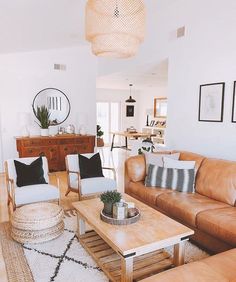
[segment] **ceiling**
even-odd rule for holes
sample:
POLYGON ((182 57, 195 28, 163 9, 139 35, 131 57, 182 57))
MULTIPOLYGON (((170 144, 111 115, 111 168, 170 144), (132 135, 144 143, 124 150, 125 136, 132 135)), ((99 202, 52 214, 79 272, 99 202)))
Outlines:
MULTIPOLYGON (((0 53, 6 53, 47 49, 60 48, 82 44, 87 44, 84 38, 84 15, 86 0, 0 0, 0 32, 1 36, 0 53)), ((145 0, 149 16, 152 10, 159 10, 168 5, 175 3, 178 0, 145 0)))
POLYGON ((6 53, 37 50, 59 48, 81 44, 85 44, 84 35, 84 12, 86 0, 15 0, 0 0, 0 32, 1 36, 0 53, 6 53))
POLYGON ((129 89, 129 84, 131 83, 134 85, 135 89, 140 90, 148 88, 154 88, 163 87, 167 86, 168 80, 168 60, 166 59, 157 64, 153 65, 148 64, 148 65, 138 67, 133 70, 110 74, 110 75, 101 76, 97 78, 97 88, 110 89, 125 89, 123 90, 129 89))

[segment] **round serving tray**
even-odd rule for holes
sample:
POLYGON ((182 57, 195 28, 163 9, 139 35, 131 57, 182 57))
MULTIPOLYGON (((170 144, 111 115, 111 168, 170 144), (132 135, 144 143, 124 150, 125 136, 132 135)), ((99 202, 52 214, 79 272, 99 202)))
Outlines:
POLYGON ((101 220, 102 220, 107 223, 113 225, 127 225, 135 223, 139 220, 141 215, 139 209, 135 208, 137 211, 138 212, 134 217, 128 218, 121 220, 110 217, 107 215, 102 211, 101 210, 100 216, 101 220))

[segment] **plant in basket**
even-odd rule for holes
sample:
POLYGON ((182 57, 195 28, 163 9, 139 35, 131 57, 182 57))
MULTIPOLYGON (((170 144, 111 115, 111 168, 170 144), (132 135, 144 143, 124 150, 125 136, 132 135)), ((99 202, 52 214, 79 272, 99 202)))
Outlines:
POLYGON ((113 204, 120 202, 121 198, 122 198, 121 193, 120 193, 116 191, 108 191, 101 194, 100 197, 101 200, 104 204, 103 212, 108 215, 111 216, 112 216, 113 204))

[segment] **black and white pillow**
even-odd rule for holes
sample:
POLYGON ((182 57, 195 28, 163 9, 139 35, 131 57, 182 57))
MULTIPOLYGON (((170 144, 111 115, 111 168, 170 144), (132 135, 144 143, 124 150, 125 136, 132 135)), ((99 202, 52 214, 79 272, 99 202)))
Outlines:
POLYGON ((168 188, 177 191, 181 192, 192 193, 194 192, 195 178, 195 169, 181 169, 165 168, 149 164, 148 173, 145 180, 145 186, 149 187, 153 187, 168 188))
POLYGON ((26 164, 15 160, 14 161, 17 177, 16 183, 18 187, 40 184, 47 184, 47 183, 44 177, 43 162, 42 157, 39 157, 30 164, 26 164))
POLYGON ((100 155, 101 154, 97 153, 93 155, 90 158, 82 155, 80 153, 78 156, 79 160, 79 164, 80 174, 81 179, 99 177, 104 177, 102 169, 102 167, 100 155))

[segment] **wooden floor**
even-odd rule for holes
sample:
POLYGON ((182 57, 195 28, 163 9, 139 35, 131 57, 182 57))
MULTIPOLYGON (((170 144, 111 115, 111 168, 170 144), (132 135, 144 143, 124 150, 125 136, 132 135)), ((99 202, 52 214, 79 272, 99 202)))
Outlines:
MULTIPOLYGON (((109 147, 103 149, 104 156, 103 165, 106 166, 113 167, 116 169, 117 177, 118 191, 123 192, 124 190, 124 161, 128 156, 128 152, 124 150, 118 149, 114 149, 111 154, 109 147)), ((72 203, 78 200, 77 194, 72 192, 65 198, 65 193, 67 189, 67 178, 65 172, 57 172, 56 174, 60 181, 60 185, 61 205, 66 209, 73 208, 72 203)), ((5 175, 3 172, 0 176, 0 223, 4 222, 9 220, 9 217, 7 205, 7 192, 5 180, 5 175)), ((0 281, 3 282, 7 281, 4 262, 2 257, 1 246, 0 249, 0 281)), ((51 177, 50 180, 51 183, 56 185, 56 177, 51 177)), ((108 172, 105 176, 112 176, 112 174, 108 172)))

